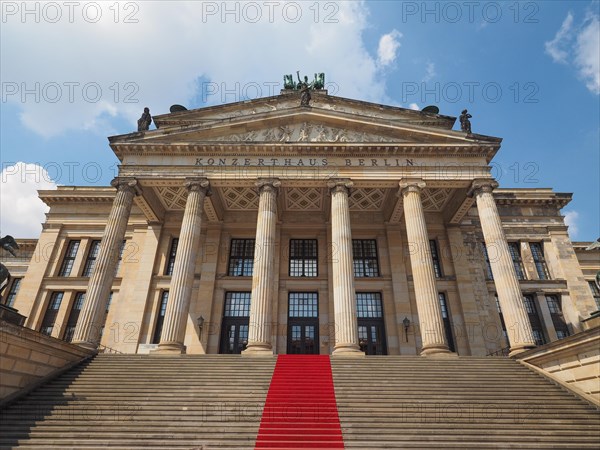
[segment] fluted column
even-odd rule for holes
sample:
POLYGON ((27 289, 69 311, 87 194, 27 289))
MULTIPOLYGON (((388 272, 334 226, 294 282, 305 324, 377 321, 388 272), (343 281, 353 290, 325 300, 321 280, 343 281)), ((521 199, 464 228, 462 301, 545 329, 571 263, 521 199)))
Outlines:
POLYGON ((117 191, 101 242, 94 269, 89 281, 84 304, 80 314, 72 342, 86 348, 96 349, 98 345, 109 295, 114 280, 116 267, 125 233, 133 202, 133 199, 137 192, 137 181, 132 178, 116 178, 110 183, 117 191))
POLYGON ((152 353, 165 354, 180 354, 185 353, 184 338, 194 279, 195 265, 199 249, 203 206, 206 195, 210 195, 210 184, 206 178, 186 179, 185 186, 188 192, 182 225, 172 274, 168 300, 163 325, 160 342, 157 349, 152 353))
POLYGON ((400 181, 400 188, 403 199, 404 212, 416 302, 422 341, 421 355, 449 353, 435 279, 435 275, 424 213, 421 200, 421 190, 425 187, 425 183, 418 178, 400 181))
POLYGON ((259 204, 256 234, 256 245, 254 259, 252 287, 249 326, 248 345, 242 354, 249 355, 259 355, 269 356, 273 355, 271 340, 271 306, 274 299, 273 285, 272 281, 275 259, 275 246, 277 215, 277 195, 281 182, 277 179, 260 179, 256 184, 259 195, 259 204))
POLYGON ((490 263, 500 305, 502 310, 510 345, 510 356, 535 347, 535 342, 527 312, 525 308, 519 283, 517 278, 500 218, 492 192, 499 184, 493 180, 486 179, 484 180, 475 180, 469 193, 475 196, 482 229, 486 246, 490 257, 490 263))
POLYGON ((358 333, 355 290, 354 285, 352 240, 350 220, 349 203, 350 188, 354 184, 348 179, 334 179, 327 182, 331 195, 331 211, 332 245, 335 257, 332 263, 333 277, 333 290, 335 329, 335 346, 332 355, 347 356, 361 356, 365 353, 359 350, 358 333))

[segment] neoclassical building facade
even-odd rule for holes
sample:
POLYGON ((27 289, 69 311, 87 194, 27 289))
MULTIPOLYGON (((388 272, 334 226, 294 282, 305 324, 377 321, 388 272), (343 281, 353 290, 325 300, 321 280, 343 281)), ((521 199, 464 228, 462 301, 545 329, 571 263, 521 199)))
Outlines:
POLYGON ((329 96, 326 91, 314 91, 310 106, 301 106, 298 92, 284 91, 278 96, 155 116, 156 129, 109 137, 110 146, 122 164, 110 187, 64 187, 38 193, 50 209, 39 240, 21 241, 22 260, 12 262, 13 280, 2 299, 26 317, 26 327, 90 348, 105 347, 124 353, 241 353, 245 355, 312 353, 341 355, 424 354, 486 355, 507 348, 513 354, 579 332, 600 303, 593 279, 599 267, 599 250, 586 252, 584 244, 571 244, 561 212, 572 196, 547 189, 499 189, 489 167, 502 142, 499 138, 453 130, 455 117, 329 96))

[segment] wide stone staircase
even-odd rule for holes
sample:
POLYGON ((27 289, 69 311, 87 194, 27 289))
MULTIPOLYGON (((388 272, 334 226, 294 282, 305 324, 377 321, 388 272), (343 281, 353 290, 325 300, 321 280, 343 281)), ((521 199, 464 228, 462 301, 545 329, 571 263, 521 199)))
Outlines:
POLYGON ((420 448, 437 449, 484 449, 533 448, 537 449, 568 448, 577 449, 600 448, 600 413, 597 409, 513 360, 505 358, 450 357, 446 358, 385 356, 355 360, 332 358, 332 369, 339 415, 346 447, 364 450, 420 448))
MULTIPOLYGON (((98 355, 93 360, 72 369, 0 412, 0 448, 45 449, 93 448, 148 449, 254 449, 276 358, 251 358, 221 355, 174 356, 122 355, 98 355)), ((600 413, 597 409, 509 358, 448 357, 442 358, 387 356, 358 358, 330 358, 339 418, 345 447, 363 450, 393 448, 463 449, 508 448, 600 448, 600 413)), ((283 408, 282 418, 272 417, 271 427, 294 428, 293 414, 283 408)), ((289 399, 310 394, 311 383, 290 384, 289 399)), ((306 434, 304 448, 328 448, 327 442, 319 443, 306 434)), ((291 449, 273 441, 269 448, 291 449)), ((278 391, 278 398, 288 398, 287 393, 278 391)))
POLYGON ((276 361, 276 358, 243 358, 239 356, 214 355, 182 356, 114 355, 100 354, 93 361, 72 370, 37 390, 0 413, 0 448, 45 449, 94 448, 149 449, 253 449, 267 393, 276 361))

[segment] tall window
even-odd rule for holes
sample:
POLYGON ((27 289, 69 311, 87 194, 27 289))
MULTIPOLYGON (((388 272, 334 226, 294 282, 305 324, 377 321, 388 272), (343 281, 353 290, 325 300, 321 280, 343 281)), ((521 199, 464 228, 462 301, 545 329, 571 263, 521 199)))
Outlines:
POLYGON ((289 317, 294 318, 314 318, 318 317, 318 294, 313 292, 289 292, 289 317))
POLYGON ((105 311, 103 322, 102 321, 103 324, 100 329, 100 333, 99 335, 100 339, 102 338, 108 314, 111 303, 112 302, 113 292, 111 291, 109 295, 105 311))
POLYGON ((119 250, 119 255, 115 269, 115 271, 114 276, 118 276, 117 275, 121 266, 122 261, 124 252, 126 245, 126 240, 123 240, 121 244, 121 246, 119 250))
POLYGON ((290 239, 290 249, 289 276, 306 277, 317 277, 317 240, 311 239, 290 239))
POLYGON ((379 273, 377 249, 377 241, 373 239, 369 240, 353 240, 353 261, 354 277, 379 277, 379 273))
POLYGON ((70 342, 72 341, 78 320, 79 316, 85 300, 85 292, 77 292, 68 320, 64 338, 65 341, 70 342))
POLYGON ((538 276, 540 280, 544 280, 549 279, 549 274, 546 263, 544 257, 542 244, 533 242, 529 244, 538 276))
POLYGON ((69 243, 63 260, 61 266, 58 276, 65 277, 69 276, 72 270, 73 266, 77 253, 80 244, 80 240, 71 240, 69 243))
POLYGON ((529 319, 536 345, 541 345, 545 344, 545 339, 541 323, 538 312, 533 295, 524 295, 523 298, 525 308, 528 314, 529 319))
POLYGON ((252 276, 253 272, 254 255, 255 247, 255 239, 232 239, 231 243, 229 263, 228 274, 230 276, 252 276))
POLYGON ((5 301, 5 305, 9 307, 12 307, 14 303, 17 294, 20 287, 21 282, 22 278, 12 278, 11 284, 6 297, 5 301))
POLYGON ((161 294, 159 309, 152 341, 153 344, 157 344, 160 343, 161 335, 164 322, 164 318, 166 313, 166 309, 169 295, 169 291, 164 290, 161 294))
POLYGON ((444 325, 444 329, 446 336, 447 343, 450 351, 455 352, 455 346, 451 324, 450 313, 448 307, 445 293, 438 293, 438 298, 441 310, 444 325))
POLYGON ((508 336, 504 319, 499 300, 497 294, 495 294, 495 300, 500 319, 502 329, 502 333, 505 340, 508 342, 508 336))
POLYGON ((439 256, 438 248, 436 240, 429 240, 430 247, 432 259, 433 261, 433 266, 436 278, 440 278, 443 276, 442 271, 441 264, 439 256))
POLYGON ((563 315, 561 305, 561 299, 556 295, 546 295, 546 301, 551 314, 552 319, 553 323, 558 339, 562 339, 569 336, 568 328, 563 315))
POLYGON ((520 252, 519 243, 517 242, 508 242, 508 245, 516 275, 519 280, 523 280, 525 279, 522 261, 520 252))
POLYGON ((173 238, 171 242, 170 253, 169 251, 169 256, 166 267, 165 268, 165 275, 170 276, 172 275, 177 251, 178 243, 179 238, 173 238))
POLYGON ((489 280, 494 280, 488 251, 486 246, 484 242, 481 242, 480 244, 485 261, 486 265, 486 279, 489 280))
POLYGON ((46 312, 43 319, 40 331, 43 334, 47 335, 51 335, 54 327, 58 311, 60 307, 62 300, 64 296, 64 292, 53 292, 50 299, 46 312))
POLYGON ((385 337, 385 329, 383 317, 382 295, 377 292, 356 292, 358 336, 360 349, 368 355, 383 355, 387 354, 387 349, 385 337))
POLYGON ((596 306, 600 311, 600 290, 599 290, 597 285, 596 285, 595 281, 588 281, 588 283, 592 292, 592 294, 595 300, 596 306))
POLYGON ((288 331, 287 354, 318 354, 319 350, 318 296, 317 292, 289 292, 288 297, 288 331))
POLYGON ((246 348, 248 341, 250 302, 251 292, 226 292, 225 303, 223 318, 223 322, 221 330, 220 353, 229 354, 239 354, 246 348))
POLYGON ((92 275, 96 262, 100 247, 100 240, 93 240, 90 245, 90 248, 87 256, 82 275, 84 277, 89 277, 92 275))

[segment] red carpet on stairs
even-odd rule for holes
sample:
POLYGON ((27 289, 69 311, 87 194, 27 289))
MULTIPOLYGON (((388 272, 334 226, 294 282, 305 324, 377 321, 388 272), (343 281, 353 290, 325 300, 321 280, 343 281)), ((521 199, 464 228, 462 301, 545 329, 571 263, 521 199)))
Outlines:
POLYGON ((256 443, 256 449, 343 449, 344 447, 335 396, 330 360, 328 355, 279 355, 276 364, 267 396, 256 443))

